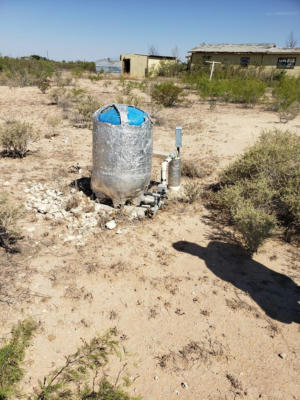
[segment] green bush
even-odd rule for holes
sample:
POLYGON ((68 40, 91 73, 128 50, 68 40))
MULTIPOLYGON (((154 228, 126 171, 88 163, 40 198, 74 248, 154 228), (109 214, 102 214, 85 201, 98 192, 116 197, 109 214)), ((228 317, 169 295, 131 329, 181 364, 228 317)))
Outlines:
POLYGON ((233 219, 237 229, 242 235, 244 241, 247 248, 251 253, 256 252, 259 247, 263 242, 266 238, 270 237, 276 225, 276 220, 274 216, 266 213, 261 209, 254 206, 251 201, 246 202, 242 202, 238 206, 233 213, 233 219))
MULTIPOLYGON (((83 345, 73 354, 67 356, 64 365, 49 374, 35 391, 29 398, 33 400, 48 400, 65 399, 70 400, 74 399, 79 400, 91 399, 112 400, 138 400, 138 398, 133 398, 123 391, 122 387, 119 383, 119 379, 123 369, 120 371, 114 384, 110 383, 106 377, 105 370, 109 363, 111 356, 115 355, 120 358, 124 352, 115 338, 116 334, 116 330, 112 329, 102 336, 95 337, 89 342, 83 341, 83 345)), ((125 378, 123 378, 124 384, 131 383, 125 378)))
POLYGON ((0 58, 0 63, 2 70, 0 77, 0 84, 7 84, 11 86, 37 86, 42 79, 48 78, 52 76, 55 70, 55 66, 53 62, 43 59, 30 58, 18 59, 8 57, 0 58))
POLYGON ((160 61, 158 68, 154 71, 154 75, 158 76, 167 77, 177 77, 186 72, 187 68, 187 64, 185 63, 180 62, 160 61))
POLYGON ((300 137, 288 131, 273 130, 263 132, 258 142, 236 161, 223 171, 220 176, 220 189, 212 194, 212 201, 213 205, 224 212, 242 235, 246 245, 251 252, 255 251, 265 238, 269 237, 276 227, 284 229, 288 237, 293 234, 298 236, 300 232, 300 137), (256 231, 257 239, 254 238, 256 231))
POLYGON ((273 97, 273 102, 276 110, 285 110, 294 103, 296 102, 300 103, 300 77, 296 78, 294 77, 284 76, 280 81, 276 82, 272 93, 273 97))
POLYGON ((300 110, 300 77, 297 78, 293 77, 284 76, 282 79, 275 83, 272 93, 273 99, 272 108, 279 112, 280 122, 287 122, 295 117, 299 114, 300 110))
POLYGON ((62 70, 68 70, 75 74, 76 77, 81 76, 82 73, 86 71, 92 72, 96 72, 95 62, 76 61, 74 62, 59 62, 41 57, 37 55, 33 55, 33 56, 21 58, 0 57, 0 84, 14 86, 37 86, 42 79, 51 78, 53 74, 62 70))
POLYGON ((106 369, 112 356, 116 356, 120 358, 125 355, 125 350, 120 345, 116 339, 116 330, 112 329, 102 336, 95 337, 89 342, 82 340, 83 344, 76 352, 65 357, 65 361, 63 365, 39 381, 39 386, 33 389, 32 393, 26 395, 18 390, 18 385, 25 373, 22 365, 25 355, 25 351, 29 346, 34 333, 38 326, 32 319, 26 319, 15 326, 12 330, 11 335, 11 339, 0 348, 0 400, 12 400, 18 398, 26 398, 30 400, 54 400, 58 399, 75 400, 97 399, 106 400, 137 400, 141 399, 137 397, 132 397, 123 390, 123 386, 128 386, 130 383, 128 376, 122 376, 126 363, 122 368, 112 384, 107 378, 106 369), (119 382, 122 378, 123 384, 119 382))
POLYGON ((214 79, 210 81, 206 76, 198 79, 197 83, 198 93, 203 98, 215 98, 221 101, 239 103, 243 103, 249 105, 253 105, 259 102, 259 101, 265 93, 266 89, 266 84, 263 82, 255 78, 248 78, 242 79, 238 78, 224 79, 214 79))
POLYGON ((0 127, 0 145, 2 146, 5 155, 13 157, 18 157, 22 158, 25 157, 28 150, 28 146, 30 142, 35 141, 38 137, 38 133, 34 131, 34 130, 31 124, 19 121, 14 120, 12 121, 8 121, 0 127))
POLYGON ((35 330, 37 329, 37 324, 31 318, 19 323, 12 329, 11 338, 5 345, 0 348, 0 399, 3 400, 13 399, 17 398, 17 385, 24 375, 24 371, 22 365, 25 355, 25 350, 29 345, 35 330))
MULTIPOLYGON (((217 64, 214 72, 213 79, 219 80, 226 79, 252 79, 254 78, 263 82, 268 86, 272 86, 274 82, 280 81, 286 74, 286 71, 282 70, 272 69, 267 69, 261 66, 256 67, 252 65, 247 68, 240 67, 229 64, 217 64)), ((210 74, 210 70, 211 66, 203 60, 203 61, 193 65, 191 70, 186 72, 185 74, 181 74, 181 78, 183 82, 197 88, 197 82, 204 77, 205 78, 209 78, 210 74)))
POLYGON ((173 106, 175 104, 181 101, 180 96, 181 94, 182 96, 183 89, 175 85, 173 81, 167 81, 162 83, 154 85, 154 87, 151 92, 151 96, 154 101, 167 107, 173 106))

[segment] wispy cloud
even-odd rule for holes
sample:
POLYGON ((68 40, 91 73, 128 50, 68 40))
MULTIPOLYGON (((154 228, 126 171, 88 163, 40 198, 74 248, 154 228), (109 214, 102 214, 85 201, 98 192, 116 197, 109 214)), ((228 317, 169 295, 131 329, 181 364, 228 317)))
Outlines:
POLYGON ((278 11, 276 12, 269 12, 265 14, 268 16, 295 16, 299 14, 299 11, 278 11))

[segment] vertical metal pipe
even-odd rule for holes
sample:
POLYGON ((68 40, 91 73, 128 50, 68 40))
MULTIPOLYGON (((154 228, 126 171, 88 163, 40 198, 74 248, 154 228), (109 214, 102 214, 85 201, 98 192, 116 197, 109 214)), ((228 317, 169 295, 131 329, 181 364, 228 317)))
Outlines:
POLYGON ((181 159, 179 158, 175 158, 169 163, 168 174, 168 188, 171 190, 179 190, 180 186, 181 174, 181 159))

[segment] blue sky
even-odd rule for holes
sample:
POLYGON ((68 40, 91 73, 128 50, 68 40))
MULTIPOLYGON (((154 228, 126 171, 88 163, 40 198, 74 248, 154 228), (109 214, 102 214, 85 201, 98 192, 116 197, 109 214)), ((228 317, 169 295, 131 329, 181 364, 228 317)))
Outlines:
POLYGON ((48 51, 49 58, 60 60, 72 60, 77 59, 94 60, 106 57, 117 57, 122 53, 132 52, 139 53, 147 53, 149 46, 154 45, 161 55, 170 55, 174 47, 178 46, 180 57, 184 58, 188 50, 200 43, 260 43, 273 42, 280 46, 284 46, 287 37, 292 30, 300 48, 300 0, 126 0, 0 0, 0 51, 1 55, 20 56, 35 54, 46 56, 48 51))

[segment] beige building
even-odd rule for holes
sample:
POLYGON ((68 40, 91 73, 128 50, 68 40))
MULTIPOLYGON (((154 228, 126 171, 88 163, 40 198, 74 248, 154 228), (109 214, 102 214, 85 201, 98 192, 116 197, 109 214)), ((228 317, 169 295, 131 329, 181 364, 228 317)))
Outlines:
POLYGON ((155 72, 161 64, 161 62, 169 62, 173 63, 177 62, 176 57, 163 56, 155 55, 147 55, 135 54, 129 53, 131 54, 122 54, 120 57, 122 65, 122 74, 125 75, 137 78, 142 78, 146 77, 150 74, 155 74, 155 72))
POLYGON ((262 66, 268 69, 286 70, 289 75, 300 75, 300 48, 277 48, 275 44, 220 44, 214 45, 206 44, 202 44, 189 51, 190 55, 190 60, 189 60, 191 68, 197 64, 207 61, 213 61, 220 62, 223 64, 230 64, 236 66, 241 66, 247 68, 253 66, 262 66))

